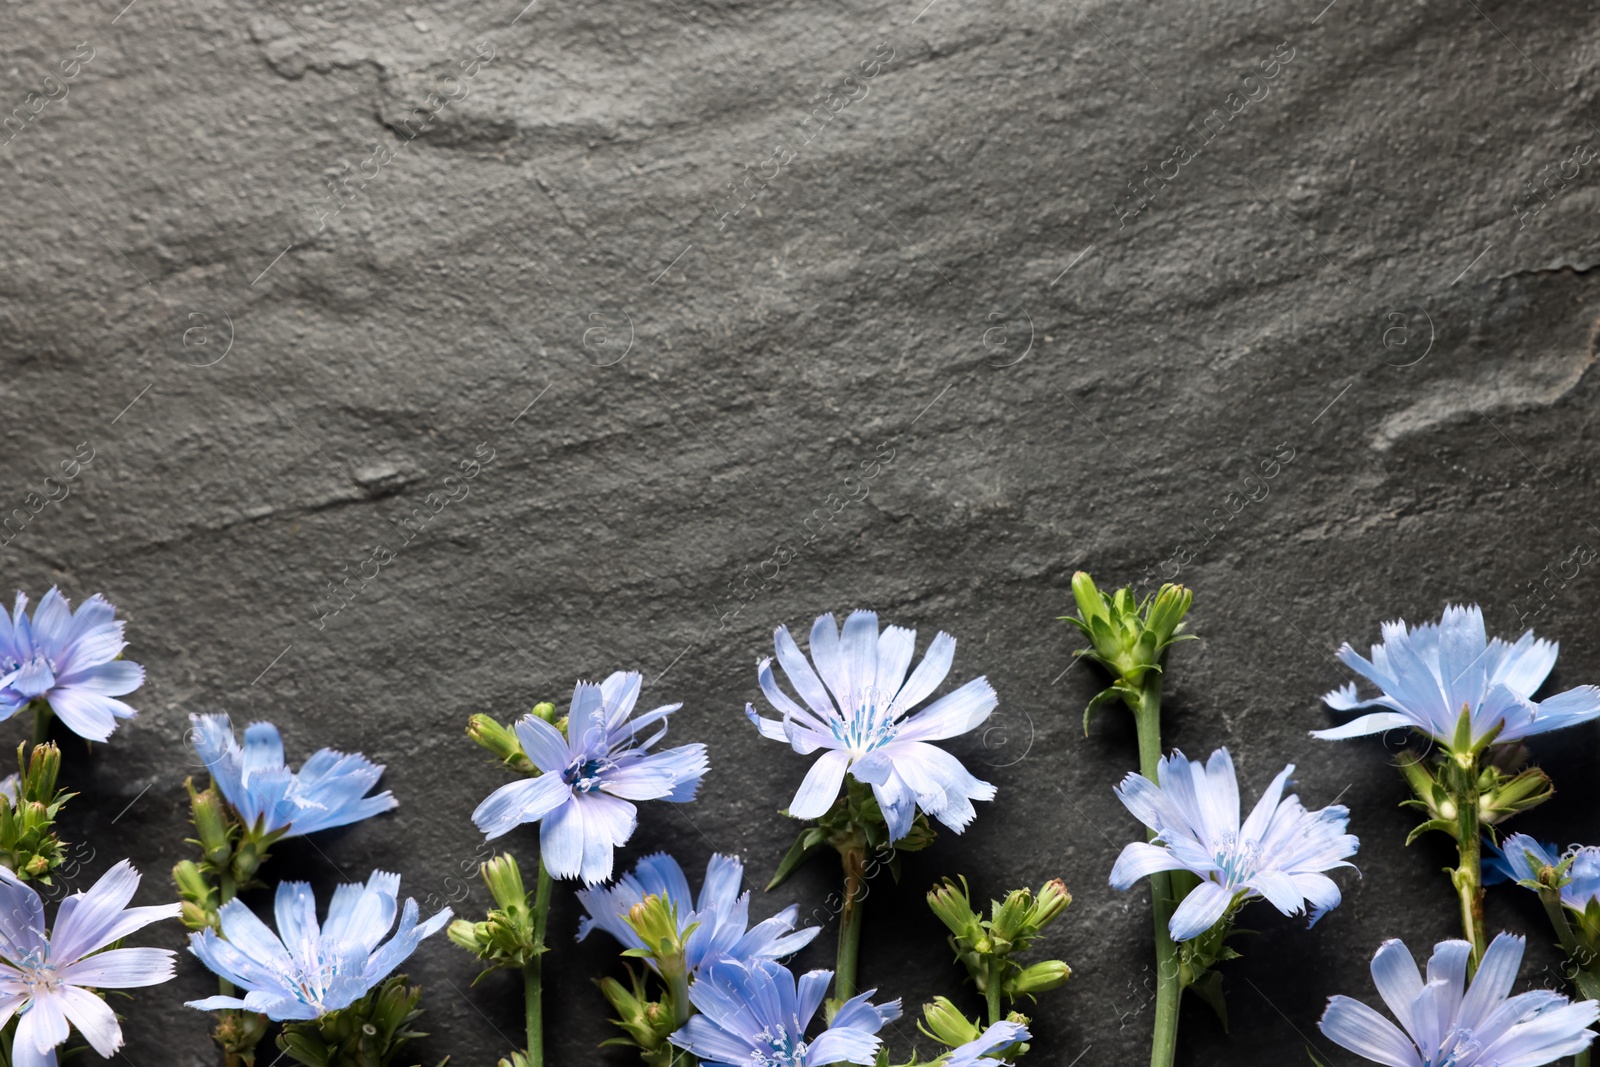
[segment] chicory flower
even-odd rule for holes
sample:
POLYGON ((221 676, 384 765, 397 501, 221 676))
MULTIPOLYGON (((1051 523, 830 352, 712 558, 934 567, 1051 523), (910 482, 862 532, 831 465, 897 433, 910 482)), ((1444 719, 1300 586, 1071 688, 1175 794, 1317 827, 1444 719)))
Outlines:
POLYGON ((822 1002, 833 973, 816 969, 797 978, 785 966, 763 960, 746 964, 726 961, 714 964, 690 988, 690 999, 701 1014, 694 1016, 669 1040, 700 1059, 704 1067, 815 1067, 843 1063, 873 1065, 881 1043, 876 1032, 901 1015, 899 1000, 882 1005, 869 1004, 870 990, 845 1002, 822 1033, 808 1040, 805 1033, 822 1002))
POLYGON ((0 1027, 18 1016, 11 1061, 14 1067, 56 1067, 56 1050, 75 1026, 95 1050, 109 1060, 123 1045, 122 1031, 112 1008, 93 990, 134 988, 164 983, 174 976, 175 951, 153 948, 106 948, 150 924, 180 915, 179 903, 127 908, 141 880, 137 871, 125 860, 115 865, 88 890, 73 894, 60 903, 53 928, 47 933, 43 902, 36 891, 5 868, 0 868, 0 983, 0 1027))
POLYGON ((400 875, 375 871, 366 883, 343 884, 336 889, 323 922, 317 920, 314 894, 307 882, 280 882, 275 898, 276 934, 235 897, 219 909, 221 936, 209 928, 190 934, 190 951, 212 971, 246 992, 243 997, 217 995, 187 1004, 201 1010, 239 1009, 264 1013, 275 1021, 310 1020, 355 1003, 409 957, 423 940, 445 926, 453 914, 448 907, 420 924, 417 901, 407 898, 402 911, 398 904, 400 875))
POLYGON ((1537 1067, 1586 1050, 1597 1035, 1587 1028, 1600 1017, 1600 1004, 1592 1000, 1570 1004, 1566 997, 1544 988, 1511 997, 1524 949, 1523 938, 1502 933, 1490 944, 1470 984, 1465 977, 1472 946, 1464 940, 1445 940, 1436 946, 1424 979, 1402 941, 1385 941, 1372 960, 1371 971, 1377 990, 1399 1025, 1362 1002, 1338 994, 1331 998, 1318 1027, 1330 1040, 1370 1061, 1396 1067, 1537 1067))
POLYGON ((1358 838, 1347 833, 1348 809, 1336 804, 1311 813, 1295 795, 1281 796, 1295 766, 1289 764, 1274 779, 1241 826, 1239 793, 1234 766, 1226 748, 1219 748, 1203 766, 1176 751, 1158 764, 1159 785, 1131 772, 1116 791, 1124 806, 1157 834, 1154 843, 1132 842, 1124 848, 1111 873, 1110 883, 1121 891, 1157 871, 1188 870, 1202 879, 1173 912, 1168 928, 1175 941, 1191 940, 1208 930, 1236 905, 1259 896, 1287 915, 1299 915, 1309 903, 1312 923, 1342 900, 1338 885, 1323 872, 1353 865, 1345 861, 1358 850, 1358 838))
MULTIPOLYGON (((578 940, 584 940, 595 928, 604 929, 630 950, 649 948, 628 920, 630 911, 651 896, 666 901, 675 915, 688 973, 695 976, 712 963, 728 960, 743 962, 780 959, 806 946, 820 933, 820 926, 794 930, 799 909, 794 904, 750 929, 749 924, 750 891, 742 891, 744 867, 736 857, 712 855, 697 903, 681 867, 671 856, 660 852, 645 858, 613 887, 579 890, 578 897, 588 915, 580 921, 578 940)), ((646 960, 654 968, 655 959, 646 960)))
POLYGON ((117 698, 131 693, 144 683, 144 667, 118 658, 125 647, 123 623, 115 618, 115 607, 100 594, 89 597, 74 612, 58 588, 52 587, 41 599, 31 618, 26 614, 28 598, 19 591, 10 617, 0 610, 0 720, 11 717, 34 700, 44 700, 56 716, 73 732, 91 741, 108 741, 119 720, 133 717, 137 710, 117 698))
POLYGON ((1474 606, 1446 606, 1440 622, 1409 627, 1402 619, 1382 624, 1383 643, 1371 646, 1371 659, 1361 657, 1347 642, 1339 651, 1339 659, 1380 688, 1380 696, 1359 700, 1355 682, 1325 694, 1323 700, 1338 712, 1379 705, 1386 710, 1367 713, 1339 727, 1311 732, 1316 737, 1333 741, 1403 728, 1415 728, 1447 746, 1453 745, 1463 712, 1469 716, 1471 746, 1480 746, 1492 736, 1495 742, 1509 742, 1600 718, 1600 687, 1580 686, 1540 701, 1531 700, 1554 666, 1559 645, 1525 632, 1514 644, 1487 638, 1481 608, 1474 606))
POLYGON ((655 753, 649 750, 666 732, 665 720, 682 704, 665 705, 629 721, 640 692, 641 678, 637 672, 615 672, 598 685, 586 682, 576 685, 565 734, 535 714, 522 717, 514 726, 516 737, 539 775, 503 785, 483 801, 473 813, 474 822, 491 840, 524 823, 540 822, 541 859, 552 878, 581 878, 590 886, 611 878, 614 849, 627 843, 637 823, 636 801, 662 799, 675 803, 691 802, 709 765, 704 744, 695 743, 655 753), (641 741, 641 733, 659 723, 660 729, 641 741))
POLYGON ((948 633, 938 633, 915 670, 907 676, 915 651, 915 631, 891 625, 879 633, 877 614, 858 610, 847 618, 841 634, 832 615, 819 616, 811 629, 808 662, 785 626, 775 630, 776 657, 804 706, 780 689, 773 675, 771 657, 758 663, 758 680, 765 696, 783 717, 781 722, 763 718, 747 703, 746 714, 765 738, 788 742, 800 755, 825 750, 812 766, 788 808, 791 817, 806 820, 822 817, 836 801, 846 772, 872 788, 894 842, 909 833, 918 808, 959 834, 977 814, 972 801, 993 799, 996 787, 972 776, 954 756, 930 743, 964 734, 984 722, 997 705, 997 696, 985 677, 976 678, 913 714, 913 709, 933 693, 951 669, 956 642, 948 633))
POLYGON ((254 723, 246 728, 243 748, 236 742, 228 715, 190 715, 193 726, 190 740, 219 789, 249 829, 269 834, 281 831, 283 837, 298 836, 353 823, 395 808, 399 803, 389 791, 366 797, 386 769, 360 754, 347 754, 324 748, 312 755, 297 773, 287 769, 281 735, 271 723, 254 723))

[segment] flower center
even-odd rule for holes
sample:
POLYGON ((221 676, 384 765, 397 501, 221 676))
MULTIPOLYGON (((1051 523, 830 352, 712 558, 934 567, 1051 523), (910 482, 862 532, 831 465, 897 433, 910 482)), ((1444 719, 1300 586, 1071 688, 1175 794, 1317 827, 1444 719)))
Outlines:
POLYGON ((892 694, 881 694, 870 690, 857 694, 853 711, 848 719, 833 722, 830 727, 834 737, 845 745, 853 759, 859 759, 892 741, 899 729, 900 724, 894 718, 892 706, 892 694))
POLYGON ((1230 834, 1213 852, 1213 861, 1222 877, 1225 888, 1233 889, 1255 876, 1259 863, 1259 845, 1253 841, 1241 841, 1236 834, 1230 834))
POLYGON ((323 1003, 327 990, 341 974, 337 959, 329 960, 319 951, 310 964, 299 964, 292 969, 287 976, 291 987, 300 1001, 316 1009, 319 1015, 324 1014, 327 1010, 323 1003))
POLYGON ((36 953, 31 953, 18 963, 21 979, 30 997, 58 993, 63 984, 55 968, 47 959, 36 953))
POLYGON ((608 759, 596 758, 580 758, 572 763, 562 774, 562 780, 576 791, 582 793, 590 793, 599 789, 602 782, 601 774, 613 765, 608 759))
POLYGON ((1423 1067, 1454 1067, 1463 1062, 1470 1062, 1473 1056, 1482 1049, 1482 1044, 1470 1029, 1453 1029, 1445 1037, 1439 1049, 1433 1057, 1425 1059, 1423 1067))
POLYGON ((764 1028, 754 1038, 767 1047, 753 1049, 748 1060, 750 1067, 803 1067, 808 1046, 799 1032, 792 1035, 782 1025, 764 1028))
POLYGON ((44 694, 54 686, 56 665, 53 660, 36 651, 31 657, 24 661, 11 658, 0 664, 4 674, 9 676, 6 683, 10 689, 26 700, 31 700, 44 694))

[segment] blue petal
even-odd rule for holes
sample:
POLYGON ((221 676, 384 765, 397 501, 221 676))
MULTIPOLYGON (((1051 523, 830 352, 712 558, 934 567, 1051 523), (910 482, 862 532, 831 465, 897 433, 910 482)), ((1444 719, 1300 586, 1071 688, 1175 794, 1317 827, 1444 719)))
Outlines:
POLYGON ((830 750, 824 752, 810 768, 790 804, 788 811, 791 817, 803 820, 818 819, 830 809, 838 797, 845 773, 850 763, 849 753, 841 750, 830 750))
POLYGON ((1119 890, 1128 890, 1139 880, 1157 872, 1184 869, 1184 864, 1170 849, 1143 842, 1134 842, 1125 846, 1118 858, 1109 877, 1109 884, 1119 890))
POLYGON ((566 739, 555 727, 537 716, 530 714, 524 716, 514 724, 514 730, 525 753, 536 768, 545 773, 559 773, 565 771, 573 756, 566 739))
POLYGON ((1424 1062, 1416 1047, 1398 1027, 1366 1004, 1341 995, 1331 997, 1319 1025, 1321 1032, 1338 1045, 1368 1060, 1391 1067, 1424 1067, 1424 1062))
POLYGON ((1169 925, 1169 930, 1174 940, 1180 942, 1193 939, 1208 930, 1220 920, 1231 904, 1234 893, 1215 882, 1203 881, 1186 896, 1172 915, 1169 925))
POLYGON ((878 629, 878 617, 873 611, 858 610, 847 616, 839 645, 850 697, 844 698, 849 704, 858 706, 865 701, 875 705, 887 705, 895 695, 894 691, 876 692, 878 629))
POLYGON ((941 698, 906 720, 896 735, 899 740, 910 741, 914 740, 929 741, 946 739, 967 733, 988 719, 999 701, 992 686, 985 678, 980 676, 941 698))
POLYGON ((1412 1028, 1411 1009, 1413 1004, 1424 988, 1422 977, 1410 952, 1400 939, 1391 939, 1384 942, 1371 961, 1370 969, 1376 988, 1387 1006, 1407 1031, 1412 1028))
POLYGON ((957 641, 950 634, 940 631, 933 639, 919 664, 894 699, 893 708, 896 716, 903 716, 923 700, 932 694, 943 681, 951 668, 957 641))
POLYGON ((255 773, 285 767, 285 759, 281 736, 276 727, 269 723, 257 722, 249 725, 245 730, 242 759, 243 773, 247 779, 255 773))
POLYGON ((544 819, 571 802, 572 790, 556 774, 545 774, 536 778, 514 781, 499 788, 483 801, 473 813, 473 821, 489 840, 499 837, 518 825, 544 819))
POLYGON ((901 689, 915 651, 915 631, 892 625, 884 628, 878 637, 875 688, 878 692, 892 696, 897 695, 901 689))

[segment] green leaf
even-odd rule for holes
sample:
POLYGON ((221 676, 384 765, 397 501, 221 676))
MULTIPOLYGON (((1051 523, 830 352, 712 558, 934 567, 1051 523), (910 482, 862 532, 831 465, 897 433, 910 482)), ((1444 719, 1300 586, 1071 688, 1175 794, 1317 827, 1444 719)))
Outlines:
POLYGON ((1437 830, 1454 836, 1457 828, 1455 823, 1441 819, 1432 819, 1418 826, 1410 832, 1405 843, 1407 847, 1428 830, 1437 830))
POLYGON ((767 885, 765 890, 770 891, 785 882, 821 843, 819 830, 809 827, 799 834, 795 842, 778 866, 776 873, 767 885))
POLYGON ((1216 971, 1209 971, 1189 987, 1198 996, 1215 1011, 1226 1033, 1229 1026, 1226 1004, 1222 988, 1222 974, 1216 971))

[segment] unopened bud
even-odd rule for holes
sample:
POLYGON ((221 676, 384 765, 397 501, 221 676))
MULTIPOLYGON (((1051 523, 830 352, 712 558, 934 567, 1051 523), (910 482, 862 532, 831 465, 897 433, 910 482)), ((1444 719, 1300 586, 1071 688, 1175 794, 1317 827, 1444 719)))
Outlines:
POLYGON ((1024 995, 1033 995, 1056 988, 1065 983, 1071 975, 1071 970, 1065 962, 1058 960, 1050 960, 1037 963, 1025 968, 1013 976, 1006 984, 1005 993, 1012 999, 1024 995))
POLYGON ((938 997, 923 1006, 923 1021, 919 1023, 919 1029, 938 1042, 953 1048, 975 1040, 981 1035, 982 1029, 966 1017, 951 1001, 944 997, 938 997))

